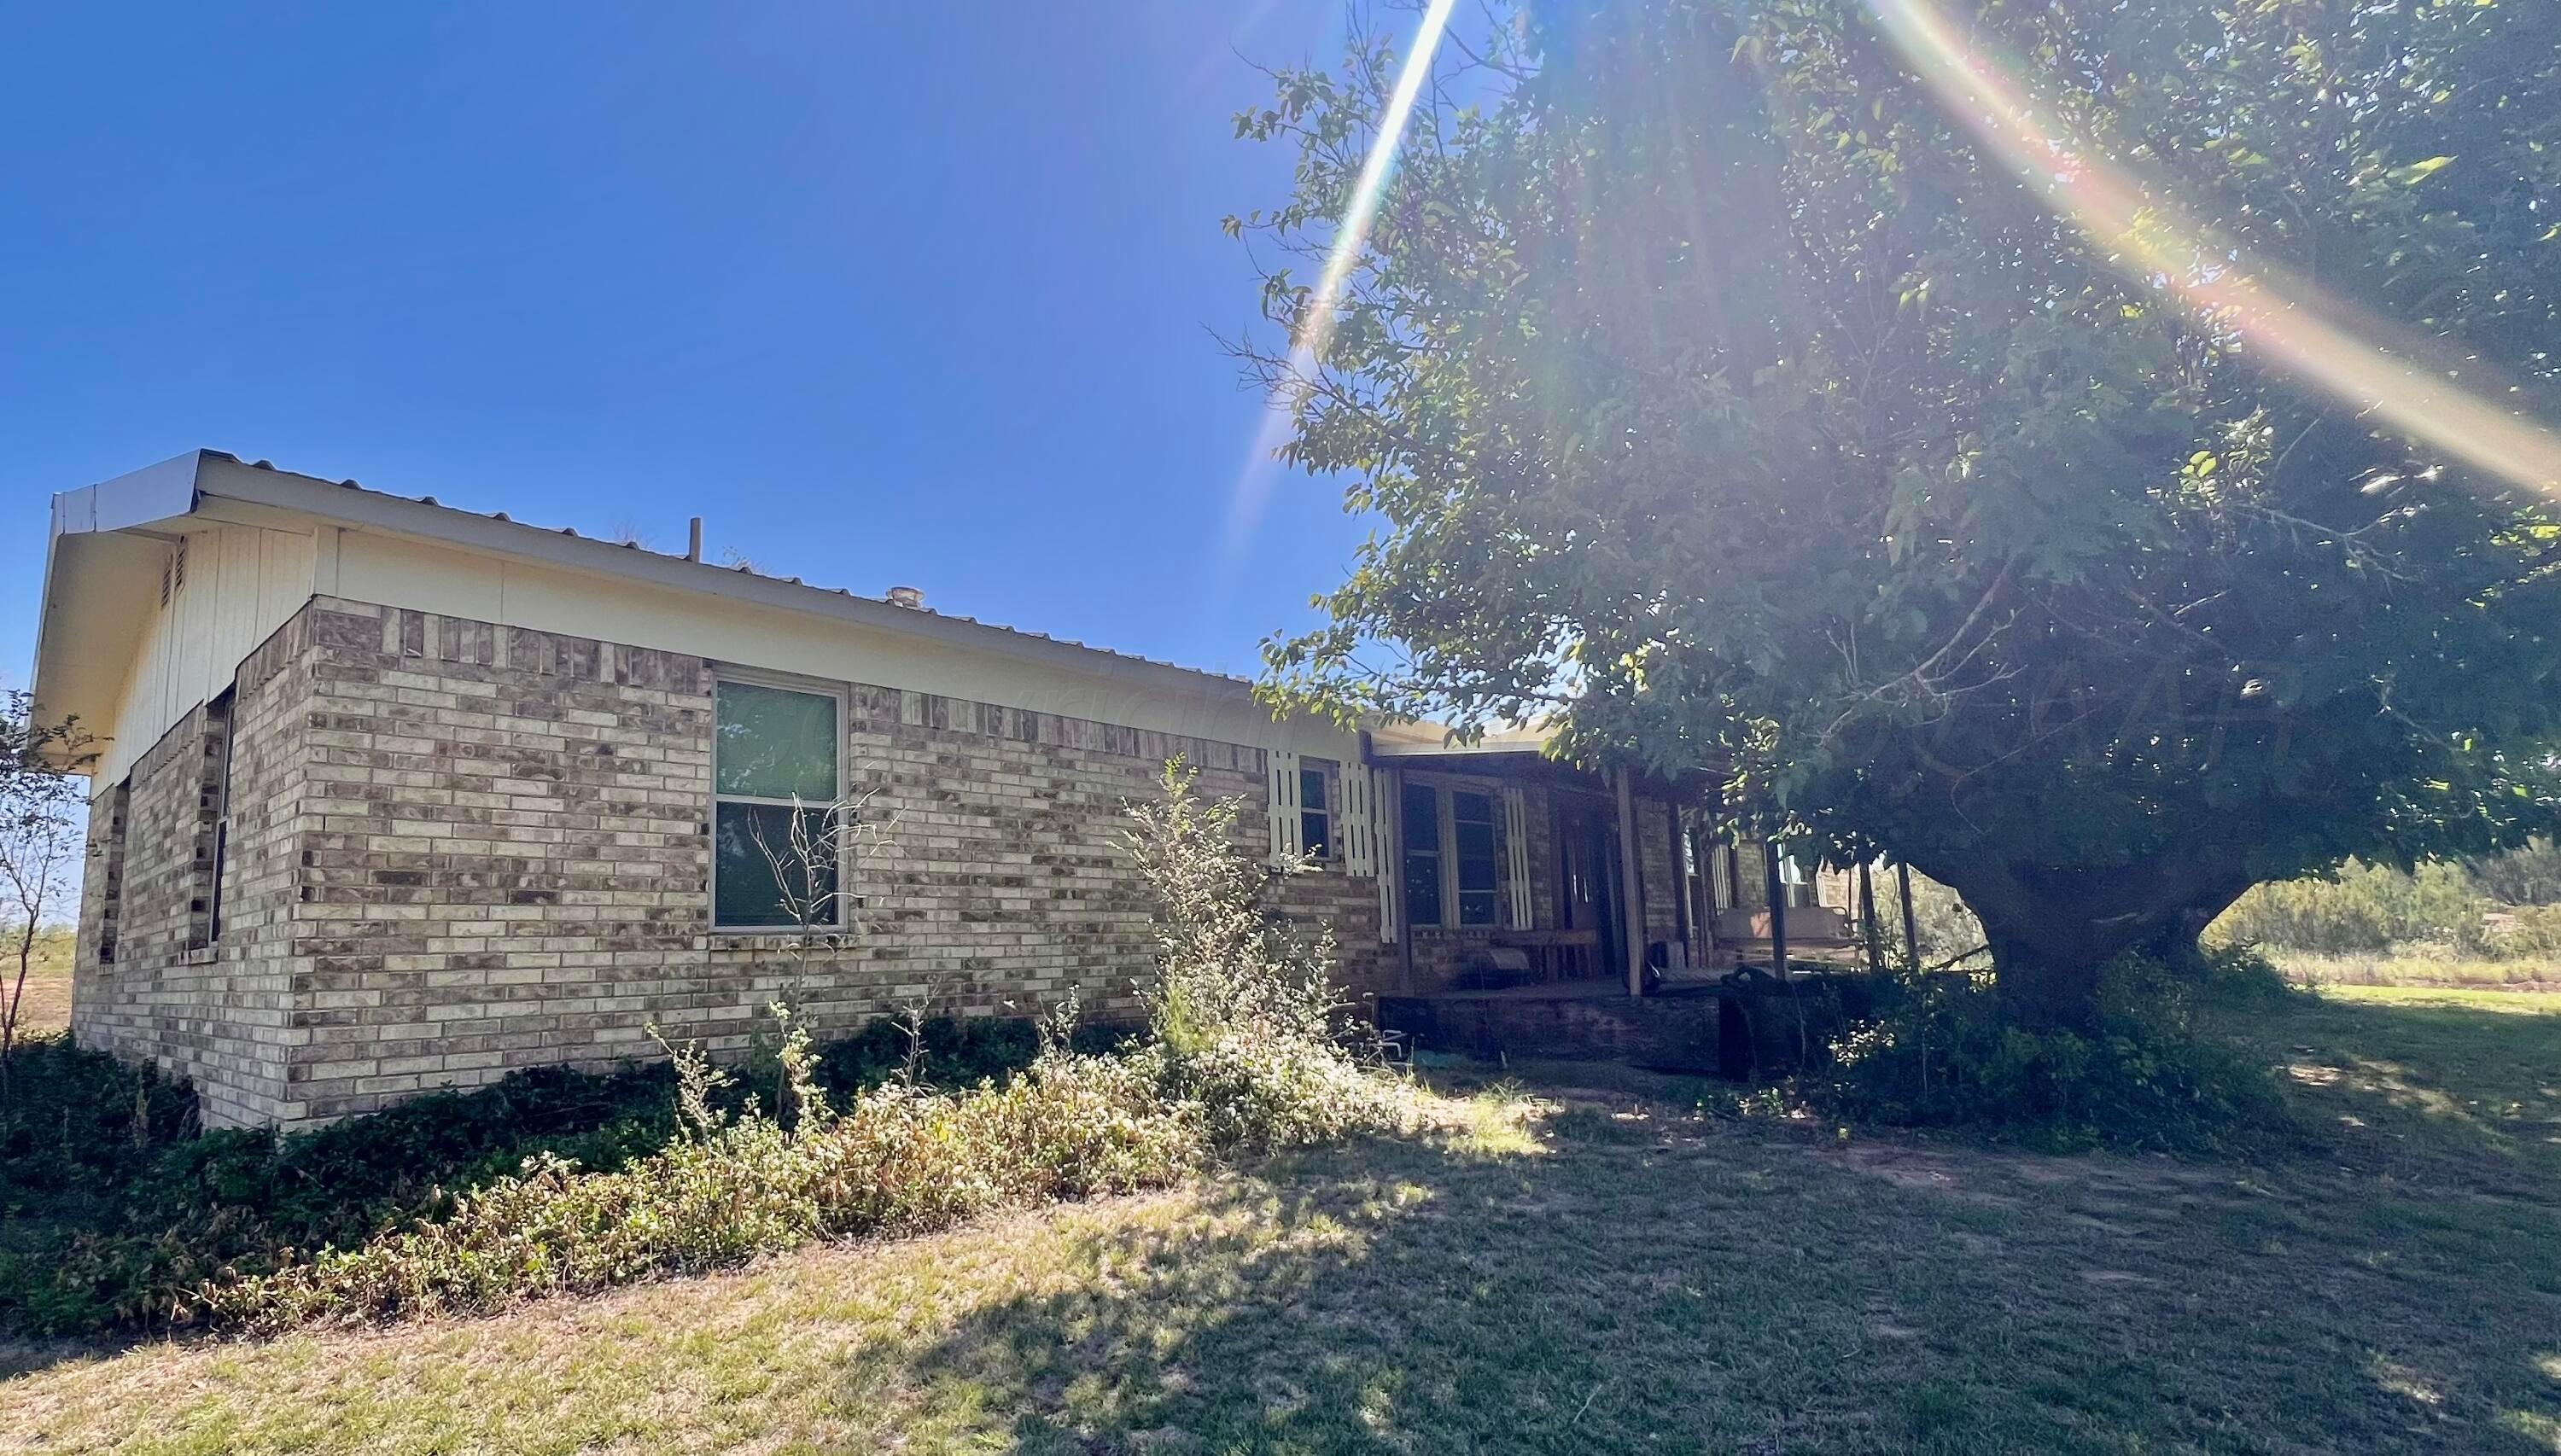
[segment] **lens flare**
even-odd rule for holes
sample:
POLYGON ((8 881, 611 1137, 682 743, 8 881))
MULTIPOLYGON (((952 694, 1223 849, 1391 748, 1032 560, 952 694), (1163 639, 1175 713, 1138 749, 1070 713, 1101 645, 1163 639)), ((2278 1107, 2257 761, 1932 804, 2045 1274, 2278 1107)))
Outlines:
POLYGON ((2427 347, 2324 296, 2307 281, 2217 238, 2194 218, 2041 114, 2017 77, 2019 68, 1959 31, 1929 0, 1866 0, 1884 32, 1951 113, 2052 207, 2137 278, 2160 281, 2273 366, 2405 436, 2511 484, 2561 499, 2561 437, 2515 409, 2503 407, 2455 382, 2452 371, 2422 364, 2427 347))
MULTIPOLYGON (((1330 332, 1343 285, 1363 249, 1391 174, 1402 136, 1430 70, 1456 0, 1431 0, 1420 22, 1378 126, 1289 353, 1288 374, 1301 398, 1330 332)), ((1297 400, 1286 387, 1270 406, 1244 469, 1232 493, 1222 546, 1222 580, 1233 567, 1264 512, 1278 472, 1277 451, 1287 441, 1293 427, 1292 411, 1297 400)))

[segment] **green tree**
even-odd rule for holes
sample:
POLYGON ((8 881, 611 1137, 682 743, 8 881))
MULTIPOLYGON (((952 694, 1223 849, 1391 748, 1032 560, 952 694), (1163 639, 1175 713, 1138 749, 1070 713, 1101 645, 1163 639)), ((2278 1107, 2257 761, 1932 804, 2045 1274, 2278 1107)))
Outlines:
POLYGON ((78 886, 82 866, 83 782, 67 771, 86 758, 91 740, 74 720, 50 725, 34 720, 31 695, 19 689, 0 693, 0 942, 8 961, 0 967, 0 1097, 6 1094, 33 958, 49 932, 49 920, 69 907, 65 899, 78 886))
POLYGON ((1270 644, 1271 694, 1283 701, 1480 724, 1547 716, 1569 755, 1709 777, 1727 813, 1801 834, 1843 859, 1881 849, 1959 890, 1982 920, 2006 999, 2032 1024, 2086 1024, 2098 967, 2129 947, 2192 956, 2199 929, 2252 885, 2358 857, 2390 864, 2513 845, 2556 812, 2548 747, 2561 704, 2561 538, 2537 419, 2561 415, 2561 16, 2550 4, 2184 3, 1971 0, 1938 13, 1907 0, 1579 0, 1521 8, 1444 47, 1371 232, 1336 295, 1305 277, 1333 242, 1394 79, 1392 44, 1363 26, 1341 72, 1287 71, 1239 131, 1296 148, 1295 190, 1280 208, 1230 221, 1265 262, 1264 311, 1278 333, 1237 349, 1295 408, 1284 460, 1347 481, 1347 505, 1382 522, 1313 633, 1270 644), (1995 68, 1967 76, 1915 58, 1953 35, 1995 68))

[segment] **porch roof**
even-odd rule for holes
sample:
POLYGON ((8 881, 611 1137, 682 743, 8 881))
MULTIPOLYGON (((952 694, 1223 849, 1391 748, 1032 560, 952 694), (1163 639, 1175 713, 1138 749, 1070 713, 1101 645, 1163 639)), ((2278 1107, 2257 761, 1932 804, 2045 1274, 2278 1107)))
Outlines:
MULTIPOLYGON (((1487 730, 1471 741, 1459 739, 1449 727, 1429 722, 1376 727, 1364 734, 1365 757, 1372 766, 1443 771, 1547 783, 1605 794, 1613 790, 1608 774, 1550 754, 1554 731, 1543 725, 1487 730)), ((1674 782, 1641 769, 1630 776, 1630 791, 1641 797, 1678 802, 1698 798, 1700 785, 1674 782)))

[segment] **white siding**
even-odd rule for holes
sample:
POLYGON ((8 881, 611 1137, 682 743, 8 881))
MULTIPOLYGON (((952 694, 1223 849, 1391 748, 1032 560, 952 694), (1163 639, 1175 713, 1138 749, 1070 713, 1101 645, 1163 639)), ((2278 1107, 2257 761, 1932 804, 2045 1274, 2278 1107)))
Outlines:
POLYGON ((1202 679, 1198 690, 1133 686, 1112 676, 870 628, 815 614, 730 600, 545 564, 454 550, 384 533, 350 530, 337 534, 334 596, 704 657, 721 663, 914 691, 1138 728, 1358 762, 1357 738, 1312 718, 1281 724, 1235 686, 1202 679))
POLYGON ((310 534, 233 525, 210 525, 187 533, 185 584, 172 580, 167 605, 158 605, 160 581, 156 575, 138 586, 152 595, 154 612, 142 636, 101 752, 96 783, 116 783, 170 727, 231 684, 238 665, 312 595, 316 541, 310 534))

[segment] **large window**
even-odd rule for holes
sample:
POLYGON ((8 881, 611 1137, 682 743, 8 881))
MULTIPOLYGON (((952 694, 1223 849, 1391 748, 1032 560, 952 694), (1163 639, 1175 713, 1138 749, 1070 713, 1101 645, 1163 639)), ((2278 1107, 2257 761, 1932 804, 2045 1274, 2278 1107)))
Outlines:
POLYGON ((716 685, 714 865, 712 893, 715 926, 727 928, 833 926, 839 923, 841 753, 841 699, 837 694, 726 679, 716 685))
POLYGON ((1406 783, 1402 792, 1403 881, 1408 921, 1415 926, 1441 926, 1444 922, 1440 792, 1430 784, 1406 783))
POLYGON ((1452 790, 1450 796, 1455 856, 1456 923, 1468 927, 1489 927, 1497 922, 1498 867, 1495 830, 1495 802, 1490 794, 1452 790))
POLYGON ((1333 817, 1330 793, 1332 770, 1327 764, 1300 767, 1300 843, 1302 853, 1321 861, 1329 862, 1334 858, 1333 817))
POLYGON ((1408 782, 1402 790, 1403 880, 1408 919, 1415 926, 1495 927, 1499 918, 1499 852, 1496 828, 1499 810, 1493 794, 1408 782))

